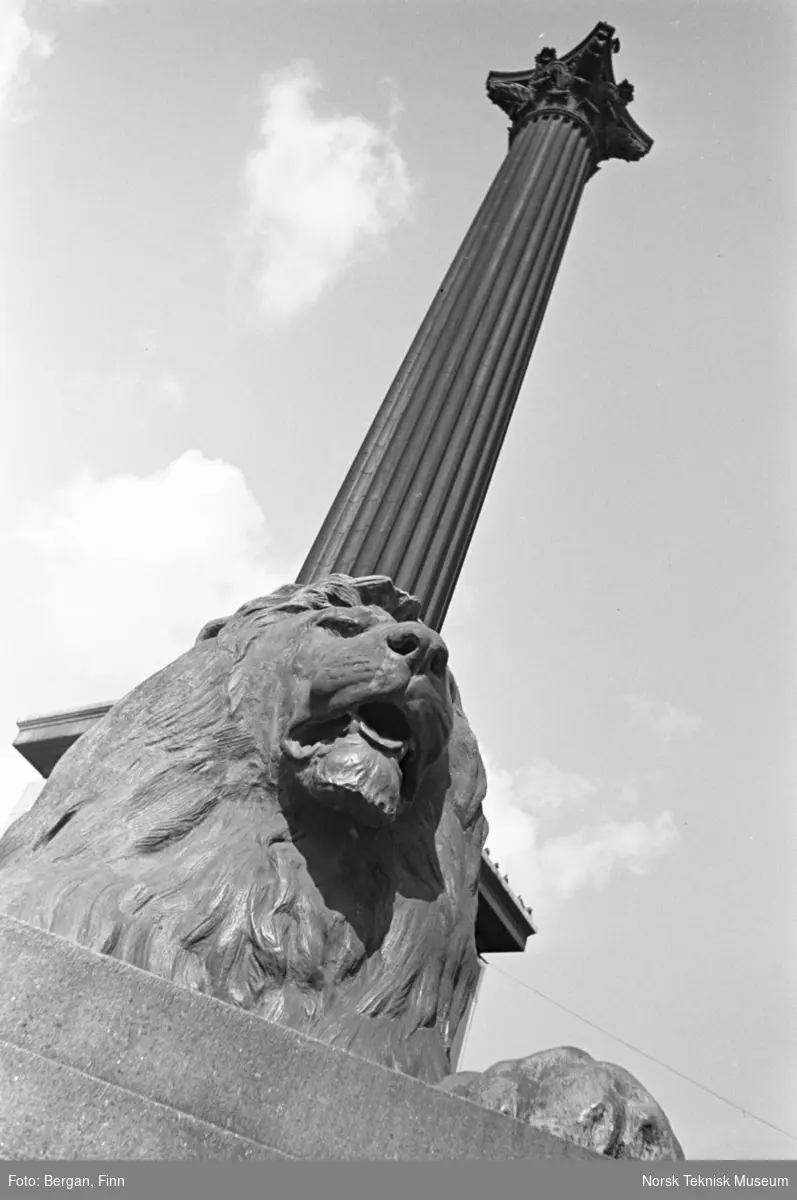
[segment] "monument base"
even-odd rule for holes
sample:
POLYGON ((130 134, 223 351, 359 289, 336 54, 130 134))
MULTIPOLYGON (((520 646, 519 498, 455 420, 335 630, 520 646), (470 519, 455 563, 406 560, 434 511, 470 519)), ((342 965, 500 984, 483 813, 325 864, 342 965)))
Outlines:
POLYGON ((0 915, 0 1154, 7 1159, 231 1159, 290 1158, 307 1159, 570 1158, 598 1160, 597 1155, 527 1125, 241 1011, 7 917, 0 915))

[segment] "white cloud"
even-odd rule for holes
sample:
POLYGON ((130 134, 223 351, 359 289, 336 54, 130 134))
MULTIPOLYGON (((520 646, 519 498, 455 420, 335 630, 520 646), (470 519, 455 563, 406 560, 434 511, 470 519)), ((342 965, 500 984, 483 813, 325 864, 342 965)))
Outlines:
POLYGON ((18 90, 29 79, 30 65, 33 60, 49 57, 54 52, 54 40, 52 36, 34 27, 29 21, 26 12, 27 0, 0 0, 0 118, 10 119, 21 115, 16 105, 18 90))
POLYGON ((513 786, 525 812, 541 814, 567 806, 582 805, 593 798, 597 790, 594 783, 580 775, 565 772, 547 760, 536 760, 516 771, 513 776, 513 786))
POLYGON ((515 892, 523 894, 535 909, 543 902, 566 898, 587 886, 602 888, 615 870, 623 868, 637 874, 647 873, 656 858, 672 850, 678 837, 671 812, 663 812, 648 820, 605 820, 584 824, 581 816, 577 830, 551 836, 545 827, 553 818, 569 818, 572 825, 572 810, 600 800, 602 811, 609 805, 627 805, 629 798, 628 784, 602 793, 596 784, 580 776, 563 772, 548 762, 535 762, 515 772, 499 767, 489 754, 485 754, 488 783, 485 811, 490 825, 488 845, 515 892))
POLYGON ((283 320, 314 304, 320 296, 358 257, 382 244, 385 236, 407 213, 411 189, 406 164, 395 142, 391 128, 382 129, 360 115, 321 115, 312 104, 322 85, 312 66, 296 64, 265 82, 258 146, 247 157, 244 168, 246 210, 243 225, 243 243, 253 270, 259 310, 269 320, 283 320))
POLYGON ((656 701, 637 695, 627 695, 625 699, 630 727, 637 731, 649 734, 665 747, 677 740, 686 740, 697 732, 702 726, 702 719, 686 712, 666 702, 656 701))
POLYGON ((0 574, 11 583, 0 591, 0 618, 6 634, 0 701, 0 823, 34 773, 11 747, 17 717, 117 697, 188 648, 204 622, 294 577, 292 565, 281 568, 272 560, 265 518, 239 469, 192 450, 151 476, 122 474, 99 480, 86 474, 29 509, 15 527, 0 534, 0 574))
POLYGON ((621 866, 635 874, 646 874, 657 858, 673 849, 677 840, 677 829, 671 812, 665 810, 649 820, 622 821, 605 821, 597 825, 585 827, 571 834, 549 839, 543 844, 542 857, 544 867, 543 886, 553 884, 560 894, 568 896, 588 883, 601 888, 616 867, 621 866))

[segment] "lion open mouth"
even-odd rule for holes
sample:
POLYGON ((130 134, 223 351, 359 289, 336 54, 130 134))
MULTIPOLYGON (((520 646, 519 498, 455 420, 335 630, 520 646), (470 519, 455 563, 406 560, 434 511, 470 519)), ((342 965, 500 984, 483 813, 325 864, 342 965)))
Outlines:
POLYGON ((411 798, 415 790, 415 742, 409 720, 398 704, 387 701, 367 701, 327 718, 305 721, 295 727, 283 742, 283 749, 298 766, 302 782, 317 798, 327 800, 334 808, 353 809, 352 815, 394 818, 402 802, 411 798))
POLYGON ((363 704, 325 720, 303 722, 284 743, 294 758, 301 759, 309 758, 318 750, 340 739, 359 734, 375 748, 401 761, 412 750, 412 734, 406 717, 397 705, 382 700, 363 704))

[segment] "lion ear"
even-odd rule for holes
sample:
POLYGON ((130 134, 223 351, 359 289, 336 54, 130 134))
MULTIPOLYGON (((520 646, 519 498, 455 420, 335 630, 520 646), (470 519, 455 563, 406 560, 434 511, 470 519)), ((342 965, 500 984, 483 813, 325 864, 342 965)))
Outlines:
POLYGON ((217 618, 210 621, 205 624, 200 631, 196 639, 196 644, 204 641, 213 639, 218 635, 228 622, 229 618, 217 618))

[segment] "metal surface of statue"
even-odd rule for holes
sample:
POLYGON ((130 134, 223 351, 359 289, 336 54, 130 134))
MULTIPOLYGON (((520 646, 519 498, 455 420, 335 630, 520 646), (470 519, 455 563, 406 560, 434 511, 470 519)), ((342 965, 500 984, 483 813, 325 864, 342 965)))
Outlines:
POLYGON ((647 153, 652 143, 626 112, 634 92, 629 83, 615 84, 611 56, 619 47, 612 27, 601 22, 579 46, 559 59, 552 49, 542 49, 532 70, 489 75, 487 94, 511 118, 510 149, 449 270, 386 397, 300 573, 302 583, 335 571, 356 575, 379 571, 422 600, 424 622, 441 629, 510 421, 586 181, 606 159, 637 160, 647 153))
POLYGON ((464 1072, 450 1076, 439 1085, 440 1089, 528 1123, 607 1158, 629 1160, 681 1160, 685 1156, 666 1115, 656 1101, 630 1073, 615 1064, 595 1061, 587 1052, 571 1047, 559 1047, 520 1059, 498 1062, 483 1072, 464 1072))
MULTIPOLYGON (((510 150, 302 569, 300 580, 204 626, 194 647, 113 706, 59 760, 33 808, 0 840, 0 913, 87 949, 436 1087, 441 1106, 462 1097, 607 1157, 681 1158, 682 1150, 659 1106, 627 1072, 572 1049, 549 1051, 483 1071, 452 1076, 451 1048, 479 975, 475 930, 479 874, 486 831, 484 770, 439 634, 527 366, 584 184, 604 158, 639 159, 651 144, 625 112, 632 90, 612 77, 613 29, 602 24, 568 56, 542 50, 532 71, 490 75, 487 92, 512 118, 510 150)), ((392 1129, 383 1143, 396 1156, 392 1129)))
POLYGON ((204 627, 193 649, 133 690, 63 757, 31 811, 15 823, 0 842, 0 911, 90 948, 433 1083, 448 1074, 450 1046, 479 973, 474 935, 479 869, 486 828, 482 810, 485 777, 475 740, 461 710, 441 637, 417 621, 418 603, 381 577, 357 580, 336 576, 310 587, 290 585, 204 627))

